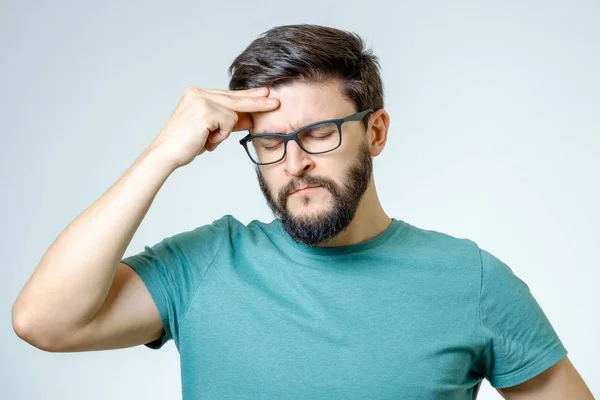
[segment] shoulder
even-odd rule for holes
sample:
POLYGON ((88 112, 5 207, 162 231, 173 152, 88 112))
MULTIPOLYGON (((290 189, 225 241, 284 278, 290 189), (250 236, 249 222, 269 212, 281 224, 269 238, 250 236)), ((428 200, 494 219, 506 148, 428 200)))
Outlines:
POLYGON ((212 223, 212 226, 222 231, 229 233, 230 236, 249 235, 254 235, 261 232, 272 230, 275 228, 274 222, 266 223, 255 219, 248 222, 244 222, 230 214, 226 214, 212 223))
POLYGON ((482 279, 498 283, 516 280, 520 281, 509 266, 500 258, 479 245, 475 240, 455 234, 451 234, 436 230, 421 228, 405 222, 406 230, 405 239, 415 247, 424 252, 433 256, 442 257, 450 256, 455 260, 471 261, 480 271, 482 279))
POLYGON ((171 239, 183 244, 187 243, 193 246, 201 241, 240 243, 251 240, 277 229, 275 222, 266 223, 258 220, 252 220, 246 223, 230 214, 226 214, 210 223, 202 225, 190 230, 174 235, 171 239))
POLYGON ((475 240, 456 234, 452 234, 438 230, 422 228, 401 220, 401 222, 404 226, 400 239, 405 245, 415 250, 416 254, 421 253, 428 256, 443 259, 452 258, 453 260, 464 261, 478 265, 480 264, 480 248, 475 240))

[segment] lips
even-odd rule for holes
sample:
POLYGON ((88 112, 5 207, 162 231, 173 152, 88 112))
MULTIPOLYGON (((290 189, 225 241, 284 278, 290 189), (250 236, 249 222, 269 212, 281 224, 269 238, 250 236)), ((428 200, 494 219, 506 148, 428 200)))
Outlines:
POLYGON ((290 195, 299 191, 302 190, 310 188, 316 188, 321 186, 307 186, 302 188, 297 189, 294 191, 289 193, 289 195, 290 195))

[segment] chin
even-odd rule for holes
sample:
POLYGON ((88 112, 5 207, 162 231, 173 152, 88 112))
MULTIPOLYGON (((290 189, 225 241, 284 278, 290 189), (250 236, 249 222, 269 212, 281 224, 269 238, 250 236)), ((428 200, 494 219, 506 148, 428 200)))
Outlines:
POLYGON ((295 205, 288 205, 288 211, 293 217, 297 217, 301 216, 305 218, 309 218, 313 219, 325 217, 330 210, 330 205, 321 203, 312 202, 307 205, 303 204, 295 205))

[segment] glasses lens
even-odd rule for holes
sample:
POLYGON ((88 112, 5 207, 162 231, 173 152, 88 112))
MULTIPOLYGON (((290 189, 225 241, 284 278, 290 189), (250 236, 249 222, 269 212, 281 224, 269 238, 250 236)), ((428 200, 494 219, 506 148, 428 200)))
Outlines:
MULTIPOLYGON (((299 132, 298 137, 304 149, 311 153, 318 153, 330 151, 339 146, 341 140, 337 124, 328 122, 309 127, 299 132)), ((253 138, 247 143, 247 148, 250 155, 254 162, 261 164, 279 161, 284 156, 284 147, 283 138, 272 136, 253 138)))
POLYGON ((265 137, 253 138, 248 141, 246 146, 249 154, 253 161, 260 164, 265 163, 269 163, 277 161, 282 158, 284 152, 283 139, 280 137, 272 137, 269 136, 265 137))
POLYGON ((305 129, 299 133, 298 137, 303 146, 308 152, 317 153, 329 151, 337 147, 340 143, 340 136, 338 130, 338 126, 333 122, 319 124, 305 129))

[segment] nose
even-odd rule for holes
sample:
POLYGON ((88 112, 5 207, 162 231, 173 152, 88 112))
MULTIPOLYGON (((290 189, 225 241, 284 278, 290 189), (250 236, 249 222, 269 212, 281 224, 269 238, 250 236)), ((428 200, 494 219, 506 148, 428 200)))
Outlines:
POLYGON ((288 174, 295 176, 300 176, 305 173, 309 171, 313 168, 314 164, 313 160, 310 158, 310 154, 306 153, 295 141, 290 141, 287 143, 286 154, 284 161, 285 163, 285 169, 288 174))

